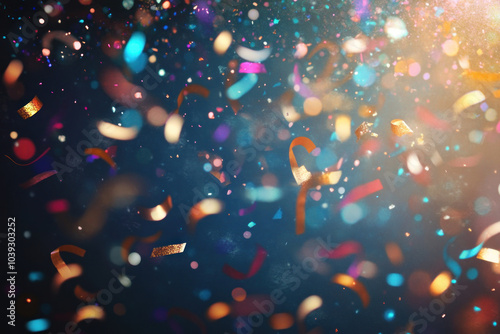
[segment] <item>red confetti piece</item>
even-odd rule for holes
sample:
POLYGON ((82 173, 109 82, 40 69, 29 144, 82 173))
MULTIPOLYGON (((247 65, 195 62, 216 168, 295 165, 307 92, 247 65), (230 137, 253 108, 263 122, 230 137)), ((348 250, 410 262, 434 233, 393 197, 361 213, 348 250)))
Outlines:
POLYGON ((49 171, 43 172, 37 175, 25 182, 21 184, 20 185, 21 188, 26 189, 36 184, 53 175, 57 174, 57 171, 55 170, 51 170, 49 171))
POLYGON ((253 260, 248 273, 244 273, 240 272, 227 264, 224 264, 223 268, 223 272, 230 277, 237 280, 247 279, 255 275, 260 269, 267 255, 267 251, 261 246, 257 244, 257 252, 253 260))
POLYGON ((39 156, 34 160, 30 162, 25 164, 21 164, 14 161, 13 159, 6 155, 4 155, 14 163, 19 166, 26 166, 30 165, 34 163, 44 156, 51 148, 49 147, 39 156))
POLYGON ((239 216, 243 216, 248 214, 254 211, 257 205, 257 202, 254 202, 250 207, 239 209, 238 214, 239 212, 239 216))
POLYGON ((357 202, 359 200, 367 196, 379 191, 383 189, 383 186, 380 179, 376 179, 365 184, 359 186, 351 190, 340 203, 339 206, 340 209, 351 203, 357 202))
POLYGON ((348 256, 354 254, 359 254, 363 252, 363 248, 361 244, 355 241, 347 241, 340 244, 333 250, 327 252, 324 248, 319 251, 319 256, 328 258, 333 259, 340 259, 348 256))

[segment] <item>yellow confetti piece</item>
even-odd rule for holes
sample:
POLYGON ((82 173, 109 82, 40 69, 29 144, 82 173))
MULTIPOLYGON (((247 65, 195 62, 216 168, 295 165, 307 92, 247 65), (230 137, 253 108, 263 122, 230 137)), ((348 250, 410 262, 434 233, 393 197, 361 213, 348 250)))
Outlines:
POLYGON ((498 264, 500 263, 500 251, 496 250, 497 249, 486 248, 482 248, 479 253, 478 252, 477 258, 482 260, 498 264))
POLYGON ((180 244, 174 244, 167 246, 158 247, 154 248, 151 254, 151 258, 164 256, 169 255, 176 254, 184 252, 185 247, 187 243, 182 243, 180 244))
POLYGON ((485 96, 481 91, 477 90, 476 90, 465 94, 458 99, 453 105, 453 109, 455 113, 459 113, 473 105, 476 104, 480 103, 484 101, 486 97, 485 96))
POLYGON ((35 96, 31 101, 17 111, 20 116, 24 119, 28 119, 34 115, 42 108, 43 104, 37 96, 35 96))

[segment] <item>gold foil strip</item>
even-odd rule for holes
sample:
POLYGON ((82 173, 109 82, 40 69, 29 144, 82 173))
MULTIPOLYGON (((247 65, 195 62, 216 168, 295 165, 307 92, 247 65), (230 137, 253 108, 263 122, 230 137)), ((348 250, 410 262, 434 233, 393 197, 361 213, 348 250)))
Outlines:
POLYGON ((27 119, 31 117, 37 113, 43 106, 43 104, 37 96, 35 96, 31 101, 21 108, 17 110, 18 114, 24 119, 27 119))
POLYGON ((61 275, 65 278, 69 278, 73 276, 70 269, 66 264, 62 258, 59 252, 67 252, 75 254, 81 257, 83 257, 86 251, 83 249, 73 245, 64 245, 57 248, 51 252, 51 259, 53 264, 61 275))
POLYGON ((104 318, 105 317, 105 313, 102 307, 94 305, 88 305, 80 308, 77 312, 75 316, 75 320, 73 320, 77 323, 83 320, 88 319, 96 319, 100 320, 104 318))
POLYGON ((159 221, 163 220, 171 209, 173 205, 171 196, 167 196, 167 198, 160 204, 152 208, 139 207, 139 214, 145 219, 151 221, 159 221))
POLYGON ((182 253, 183 253, 186 245, 186 243, 182 243, 180 244, 174 244, 166 246, 158 247, 154 248, 151 254, 151 258, 158 257, 175 254, 182 253))
POLYGON ((391 129, 393 133, 400 137, 406 134, 413 134, 413 132, 410 128, 403 120, 399 119, 395 119, 391 121, 391 129))

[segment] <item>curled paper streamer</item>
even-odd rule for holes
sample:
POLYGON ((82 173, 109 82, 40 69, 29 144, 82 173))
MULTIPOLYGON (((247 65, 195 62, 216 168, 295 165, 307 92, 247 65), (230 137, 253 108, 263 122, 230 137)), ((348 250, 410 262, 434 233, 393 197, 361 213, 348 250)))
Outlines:
POLYGON ((53 40, 55 39, 59 40, 68 46, 70 46, 74 51, 80 50, 81 46, 81 42, 80 42, 73 36, 72 36, 70 32, 58 31, 52 31, 43 36, 42 42, 42 55, 48 57, 51 53, 50 49, 53 40))
POLYGON ((459 113, 473 105, 480 103, 484 101, 486 97, 485 96, 481 91, 477 90, 476 90, 465 94, 458 99, 453 105, 453 109, 455 113, 459 113))
POLYGON ((469 250, 463 250, 459 257, 460 259, 464 259, 472 257, 478 254, 484 244, 485 243, 492 237, 498 234, 500 234, 500 221, 499 221, 485 228, 478 238, 477 243, 476 241, 477 246, 469 250))
POLYGON ((267 73, 266 69, 264 65, 265 64, 248 62, 244 62, 240 64, 239 69, 239 73, 267 73))
POLYGON ((152 208, 139 207, 139 213, 142 217, 143 219, 151 221, 159 221, 163 220, 171 209, 173 205, 172 204, 172 200, 171 196, 167 196, 167 198, 160 204, 152 208))
POLYGON ((370 297, 365 287, 362 283, 348 275, 340 273, 333 276, 332 281, 334 283, 341 285, 350 289, 357 293, 361 300, 363 305, 365 308, 369 305, 370 297))
POLYGON ((406 134, 413 134, 413 132, 403 120, 399 119, 395 119, 391 121, 391 129, 394 134, 400 137, 406 134))
POLYGON ((444 247, 443 252, 443 258, 447 267, 449 268, 454 275, 455 279, 459 278, 462 272, 461 265, 460 267, 459 263, 449 256, 447 252, 449 246, 456 238, 455 236, 448 241, 444 247))
POLYGON ((486 248, 482 248, 477 255, 477 258, 486 261, 498 264, 500 263, 500 251, 496 250, 497 249, 486 248))
POLYGON ((316 295, 312 295, 304 299, 299 306, 297 310, 297 317, 299 329, 300 333, 306 333, 306 327, 304 321, 308 314, 322 306, 322 298, 316 295))
POLYGON ((242 46, 238 46, 237 50, 236 48, 236 53, 242 58, 248 61, 253 62, 262 62, 266 60, 270 55, 272 50, 270 49, 272 48, 265 48, 261 50, 253 50, 242 46))
POLYGON ((194 232, 196 226, 199 220, 209 215, 217 214, 223 211, 224 207, 224 203, 220 200, 211 198, 207 198, 195 204, 190 210, 188 214, 188 223, 192 232, 194 232))
POLYGON ((247 73, 244 77, 228 88, 226 92, 227 97, 232 100, 238 100, 247 93, 257 84, 258 80, 258 75, 254 73, 247 73))
POLYGON ((37 96, 35 96, 31 101, 21 108, 17 110, 18 114, 24 119, 27 119, 31 117, 37 113, 43 106, 43 104, 37 96))
POLYGON ((87 305, 78 309, 77 313, 74 320, 76 324, 77 323, 83 320, 90 319, 95 319, 100 320, 104 319, 105 315, 105 313, 102 307, 94 305, 87 305))
POLYGON ((291 143, 289 149, 289 160, 292 172, 293 175, 298 185, 300 185, 311 178, 311 173, 303 166, 299 167, 294 153, 293 148, 297 146, 302 146, 306 149, 309 154, 317 147, 309 138, 305 137, 296 137, 291 143))
POLYGON ((121 248, 121 253, 122 259, 126 262, 128 261, 128 257, 130 252, 130 249, 132 246, 136 241, 144 243, 151 243, 155 242, 159 239, 162 234, 161 230, 150 236, 139 238, 140 237, 132 236, 126 237, 122 243, 121 248))
POLYGON ((183 88, 180 92, 177 99, 177 109, 173 113, 178 114, 185 97, 186 96, 190 94, 197 94, 202 96, 205 98, 209 97, 210 92, 208 89, 201 85, 196 84, 192 84, 183 88))
POLYGON ((113 169, 117 169, 117 166, 113 159, 110 156, 106 151, 100 148, 86 148, 84 152, 87 155, 95 155, 99 157, 109 164, 113 169))
POLYGON ((6 155, 4 155, 14 163, 19 166, 26 166, 30 165, 34 163, 44 156, 51 148, 49 147, 34 160, 28 163, 24 164, 20 164, 15 161, 10 157, 6 155))
POLYGON ((83 257, 86 251, 83 249, 73 245, 64 245, 57 248, 51 252, 51 259, 53 264, 58 271, 62 277, 66 279, 74 276, 70 269, 61 257, 60 252, 67 252, 72 253, 81 257, 83 257))
POLYGON ((137 127, 123 127, 103 121, 99 121, 97 124, 97 128, 100 133, 104 136, 110 138, 118 140, 131 140, 137 137, 138 131, 137 127))
POLYGON ((377 179, 356 187, 349 192, 344 198, 339 205, 339 208, 342 208, 351 203, 353 203, 367 196, 379 191, 383 189, 383 186, 380 180, 381 179, 377 179))
POLYGON ((305 206, 307 197, 307 193, 310 188, 312 188, 323 185, 332 185, 337 184, 343 172, 339 171, 332 171, 334 172, 320 173, 314 173, 309 180, 306 181, 302 184, 297 197, 296 208, 296 235, 301 234, 305 232, 305 206))
POLYGON ((182 243, 180 244, 174 244, 166 246, 159 247, 155 247, 152 251, 150 258, 158 257, 175 254, 182 253, 183 253, 186 245, 186 243, 182 243))
POLYGON ((324 41, 324 42, 317 44, 312 50, 309 54, 307 58, 309 60, 318 52, 323 49, 326 49, 330 54, 328 59, 325 65, 322 73, 319 77, 319 79, 325 79, 329 77, 333 73, 334 69, 334 63, 338 61, 340 54, 340 50, 339 46, 335 43, 328 41, 324 41))
POLYGON ((459 254, 459 259, 466 259, 471 258, 477 255, 480 251, 483 246, 484 243, 482 243, 471 249, 462 251, 460 255, 459 254))
POLYGON ((257 250, 256 254, 248 271, 246 274, 238 271, 229 265, 228 264, 224 264, 222 271, 227 275, 232 278, 238 280, 248 279, 256 274, 260 269, 264 262, 267 255, 267 251, 261 246, 257 244, 257 250))
POLYGON ((49 170, 51 171, 46 171, 39 174, 33 177, 27 181, 21 184, 20 185, 21 188, 26 189, 40 182, 53 175, 57 174, 57 171, 55 170, 49 170))

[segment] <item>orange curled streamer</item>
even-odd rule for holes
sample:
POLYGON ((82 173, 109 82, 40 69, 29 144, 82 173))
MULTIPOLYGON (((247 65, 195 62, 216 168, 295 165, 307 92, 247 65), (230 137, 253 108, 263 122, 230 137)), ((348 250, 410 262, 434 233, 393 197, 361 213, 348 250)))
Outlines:
POLYGON ((159 221, 163 220, 171 209, 173 205, 172 204, 172 200, 171 196, 167 196, 167 197, 164 202, 152 208, 139 207, 139 213, 145 220, 154 221, 159 221))
POLYGON ((323 185, 332 185, 337 184, 343 172, 339 171, 332 171, 334 172, 323 173, 321 172, 313 174, 310 179, 303 183, 300 190, 298 194, 296 205, 296 235, 301 234, 305 232, 305 206, 307 197, 307 193, 309 189, 315 187, 323 185))
POLYGON ((299 167, 293 150, 294 146, 302 146, 306 149, 309 154, 317 147, 309 138, 305 137, 296 137, 291 143, 289 149, 289 159, 292 172, 295 179, 298 185, 300 185, 311 178, 311 173, 303 166, 299 167))
POLYGON ((318 52, 323 49, 326 49, 330 54, 330 55, 325 65, 324 69, 322 73, 319 77, 319 79, 324 79, 329 77, 333 73, 334 69, 334 63, 337 62, 340 56, 340 50, 339 46, 335 43, 328 41, 324 41, 323 43, 317 44, 308 56, 308 61, 318 52))
POLYGON ((211 198, 207 198, 195 204, 190 210, 188 214, 188 222, 191 232, 194 232, 196 226, 198 221, 209 215, 217 214, 223 211, 224 207, 224 203, 217 199, 211 198))
POLYGON ((332 281, 333 283, 341 285, 350 289, 357 293, 361 300, 363 305, 365 308, 369 305, 370 297, 365 287, 362 283, 348 275, 340 273, 332 277, 332 281))
POLYGON ((95 155, 99 157, 109 164, 113 169, 116 169, 117 167, 116 163, 114 161, 109 155, 106 151, 100 148, 88 148, 83 152, 87 155, 95 155))
POLYGON ((500 73, 482 72, 481 72, 466 70, 463 74, 467 77, 478 81, 491 82, 500 81, 500 73))
POLYGON ((136 241, 144 243, 152 243, 158 240, 162 234, 161 230, 150 236, 139 238, 135 236, 132 236, 126 237, 122 243, 121 248, 121 253, 122 259, 126 262, 128 261, 128 257, 130 250, 132 246, 136 241))
POLYGON ((205 98, 209 97, 210 92, 208 89, 203 86, 197 84, 193 84, 185 87, 181 90, 178 96, 177 101, 178 106, 174 113, 178 114, 179 112, 180 107, 184 100, 184 97, 189 94, 197 94, 202 96, 205 98))
POLYGON ((479 259, 490 262, 498 264, 500 263, 500 251, 496 250, 497 249, 486 248, 482 248, 476 257, 479 259))
POLYGON ((51 252, 51 259, 53 264, 63 278, 67 279, 73 277, 70 269, 61 257, 60 252, 67 252, 75 254, 81 257, 84 256, 86 251, 83 249, 73 245, 64 245, 57 248, 51 252))

